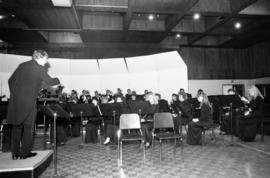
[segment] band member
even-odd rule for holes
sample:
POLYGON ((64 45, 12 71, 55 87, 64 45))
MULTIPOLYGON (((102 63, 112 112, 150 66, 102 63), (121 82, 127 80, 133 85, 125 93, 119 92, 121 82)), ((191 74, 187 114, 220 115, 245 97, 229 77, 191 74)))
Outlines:
POLYGON ((98 103, 98 100, 95 96, 94 98, 93 96, 91 105, 93 106, 92 110, 93 114, 93 116, 89 118, 86 127, 86 135, 85 142, 88 143, 88 142, 95 143, 98 141, 98 129, 101 124, 102 121, 101 120, 102 113, 100 107, 98 103))
POLYGON ((33 137, 33 132, 36 115, 36 100, 38 93, 41 88, 43 81, 49 85, 56 85, 60 83, 58 78, 51 78, 47 73, 44 66, 48 61, 48 55, 46 51, 40 50, 35 50, 32 56, 32 60, 23 63, 19 65, 15 71, 8 80, 10 92, 10 99, 8 109, 7 122, 12 125, 11 143, 12 155, 12 159, 24 159, 35 156, 37 153, 31 152, 31 149, 33 137))
POLYGON ((199 118, 195 118, 188 124, 187 143, 191 145, 201 145, 202 143, 202 131, 204 126, 207 126, 212 123, 211 108, 207 95, 205 93, 201 93, 197 98, 200 103, 200 114, 199 118))
POLYGON ((146 115, 141 119, 142 123, 141 125, 142 129, 143 136, 145 141, 145 146, 148 147, 149 147, 151 142, 152 142, 152 132, 151 132, 153 128, 153 124, 152 122, 148 122, 148 120, 153 120, 153 115, 159 111, 158 102, 157 98, 155 97, 153 93, 149 92, 146 96, 145 94, 146 101, 148 101, 150 105, 151 111, 151 112, 146 115))
POLYGON ((258 125, 263 117, 263 101, 264 97, 256 86, 252 85, 249 89, 248 92, 250 100, 248 100, 242 97, 242 101, 246 103, 246 105, 250 108, 245 112, 244 116, 237 117, 236 123, 237 131, 239 138, 244 141, 253 141, 255 138, 258 125))
MULTIPOLYGON (((106 145, 108 145, 111 141, 112 138, 114 138, 116 131, 116 130, 115 126, 119 125, 119 120, 120 116, 119 113, 116 113, 115 118, 116 116, 115 122, 117 123, 114 123, 113 119, 106 119, 104 122, 104 132, 105 130, 104 134, 105 138, 106 138, 103 144, 106 145)), ((126 107, 124 104, 121 96, 117 96, 115 99, 115 103, 118 103, 121 108, 121 109, 123 113, 126 107)))

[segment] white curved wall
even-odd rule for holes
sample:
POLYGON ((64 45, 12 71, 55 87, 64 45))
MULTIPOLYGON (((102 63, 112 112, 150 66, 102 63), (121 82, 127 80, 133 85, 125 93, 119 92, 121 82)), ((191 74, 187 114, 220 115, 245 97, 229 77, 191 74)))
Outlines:
MULTIPOLYGON (((127 88, 135 90, 139 93, 143 93, 144 90, 147 89, 161 94, 164 99, 170 99, 172 93, 178 92, 180 88, 188 89, 188 84, 187 67, 178 52, 174 51, 175 52, 170 52, 146 56, 135 57, 131 58, 126 58, 126 64, 124 58, 104 59, 97 60, 95 59, 88 60, 84 59, 58 59, 50 58, 51 67, 49 70, 49 75, 60 78, 62 84, 65 86, 64 91, 69 93, 71 89, 76 89, 79 93, 84 89, 88 89, 92 95, 95 90, 97 90, 104 94, 106 88, 116 92, 116 88, 121 88, 125 94, 127 88)), ((9 77, 19 64, 32 58, 28 56, 24 56, 4 54, 0 54, 0 66, 1 94, 9 95, 8 84, 7 82, 9 77)))

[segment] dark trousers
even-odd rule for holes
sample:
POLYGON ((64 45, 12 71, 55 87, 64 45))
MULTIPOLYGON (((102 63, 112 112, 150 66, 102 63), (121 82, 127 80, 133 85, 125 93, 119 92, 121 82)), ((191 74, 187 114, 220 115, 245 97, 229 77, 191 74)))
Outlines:
POLYGON ((151 132, 153 128, 153 123, 151 122, 145 122, 141 124, 142 134, 144 138, 145 142, 151 143, 152 141, 152 132, 151 132))
POLYGON ((237 131, 239 138, 243 141, 251 142, 255 140, 256 134, 257 129, 260 123, 260 119, 253 116, 240 116, 238 117, 237 118, 236 125, 237 131))
POLYGON ((201 122, 203 121, 195 122, 191 121, 190 123, 189 121, 188 127, 187 140, 187 144, 192 145, 202 145, 202 134, 203 128, 208 126, 212 123, 210 122, 201 122))
POLYGON ((35 108, 27 117, 24 122, 19 125, 12 125, 11 140, 11 148, 12 154, 21 154, 21 156, 26 156, 31 152, 33 140, 33 135, 35 120, 36 112, 35 108), (21 143, 21 147, 20 145, 21 143))

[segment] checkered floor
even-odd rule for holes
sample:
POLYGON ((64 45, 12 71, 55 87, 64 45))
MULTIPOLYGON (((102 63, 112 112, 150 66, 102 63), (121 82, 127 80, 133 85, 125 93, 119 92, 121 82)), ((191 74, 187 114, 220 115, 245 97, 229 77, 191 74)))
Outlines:
MULTIPOLYGON (((123 145, 123 165, 120 169, 117 157, 117 145, 104 146, 99 143, 95 144, 87 144, 80 146, 81 138, 73 138, 68 141, 66 145, 58 148, 58 171, 59 175, 64 175, 69 178, 84 178, 93 177, 102 178, 111 177, 116 178, 120 177, 157 178, 170 178, 174 177, 181 178, 229 178, 266 178, 270 177, 270 157, 255 151, 239 146, 225 146, 229 143, 219 136, 216 142, 207 139, 207 144, 203 146, 191 146, 186 144, 178 145, 174 156, 174 146, 173 142, 168 142, 163 144, 163 160, 159 162, 159 148, 157 143, 154 149, 146 149, 146 160, 144 164, 143 159, 143 153, 138 142, 131 143, 123 145)), ((49 177, 54 174, 53 163, 52 163, 41 176, 42 178, 49 177)), ((36 136, 35 149, 44 149, 41 136, 36 136)))

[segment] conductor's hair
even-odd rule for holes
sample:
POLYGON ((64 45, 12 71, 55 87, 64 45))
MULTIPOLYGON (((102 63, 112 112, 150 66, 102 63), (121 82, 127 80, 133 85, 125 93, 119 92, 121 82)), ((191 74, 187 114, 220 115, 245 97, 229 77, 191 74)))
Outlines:
POLYGON ((34 50, 32 57, 32 59, 36 60, 37 59, 45 57, 49 58, 48 57, 48 53, 46 51, 42 50, 34 50))

